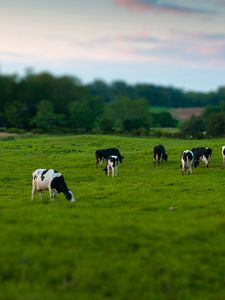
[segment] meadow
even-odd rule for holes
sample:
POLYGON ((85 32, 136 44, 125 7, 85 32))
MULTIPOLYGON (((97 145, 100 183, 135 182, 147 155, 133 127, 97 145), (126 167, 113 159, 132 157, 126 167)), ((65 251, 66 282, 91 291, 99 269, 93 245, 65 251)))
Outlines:
POLYGON ((147 138, 80 135, 82 136, 46 136, 6 137, 0 139, 0 243, 0 300, 72 299, 83 300, 117 299, 130 300, 178 300, 204 299, 225 300, 225 210, 224 187, 225 169, 222 163, 221 146, 225 144, 224 139, 204 140, 181 140, 161 138, 147 138), (48 192, 44 192, 42 202, 37 195, 32 203, 31 198, 31 174, 37 168, 53 168, 63 173, 69 188, 75 193, 76 203, 69 203, 62 194, 58 195, 54 202, 50 201, 48 192), (182 150, 190 149, 195 146, 209 146, 214 150, 208 169, 201 165, 198 169, 194 169, 192 175, 181 176, 180 161, 180 154, 182 150), (100 169, 95 167, 95 149, 118 146, 125 158, 123 163, 119 165, 117 178, 107 177, 100 169), (152 147, 159 143, 163 143, 169 156, 168 162, 154 168, 152 158, 152 147))

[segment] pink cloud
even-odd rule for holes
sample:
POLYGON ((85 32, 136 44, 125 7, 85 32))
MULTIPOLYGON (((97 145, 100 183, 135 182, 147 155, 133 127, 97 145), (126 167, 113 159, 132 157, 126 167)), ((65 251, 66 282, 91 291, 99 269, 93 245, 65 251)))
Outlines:
POLYGON ((215 11, 209 10, 202 8, 202 9, 191 6, 180 5, 172 3, 160 3, 159 4, 157 0, 114 0, 114 1, 117 6, 126 8, 132 10, 141 11, 146 12, 152 10, 157 10, 163 13, 172 13, 182 15, 214 15, 218 14, 215 11))
POLYGON ((133 10, 145 11, 151 9, 151 6, 153 5, 149 4, 147 6, 147 4, 141 1, 142 2, 135 0, 115 0, 116 5, 127 8, 133 10))

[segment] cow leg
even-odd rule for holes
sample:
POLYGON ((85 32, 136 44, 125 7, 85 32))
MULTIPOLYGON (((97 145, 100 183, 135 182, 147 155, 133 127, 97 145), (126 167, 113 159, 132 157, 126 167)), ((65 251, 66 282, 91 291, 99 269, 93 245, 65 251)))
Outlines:
POLYGON ((114 177, 114 167, 112 167, 112 177, 114 177))
POLYGON ((159 153, 157 160, 158 158, 158 165, 160 165, 161 157, 161 155, 159 153))
POLYGON ((102 170, 103 160, 105 159, 102 158, 99 163, 102 170))
POLYGON ((184 165, 182 168, 182 175, 184 176, 186 171, 186 167, 184 165))
POLYGON ((115 169, 115 176, 117 176, 118 172, 118 166, 116 164, 115 169))
POLYGON ((50 185, 49 188, 49 192, 51 202, 52 201, 54 201, 55 193, 53 189, 52 190, 50 185))
POLYGON ((202 161, 204 161, 205 165, 205 167, 208 167, 209 161, 203 154, 202 161))
POLYGON ((34 179, 32 182, 32 187, 31 200, 33 201, 35 193, 36 193, 37 189, 36 188, 36 183, 34 179))
POLYGON ((186 171, 186 167, 185 162, 182 162, 182 175, 184 176, 186 171))
POLYGON ((50 196, 51 200, 54 201, 56 193, 57 192, 53 189, 51 189, 50 196))
POLYGON ((35 192, 36 192, 35 187, 32 188, 31 200, 33 201, 35 192))
POLYGON ((192 162, 189 162, 189 175, 193 174, 192 173, 192 162))
POLYGON ((110 169, 108 165, 107 166, 107 176, 109 176, 110 169))
POLYGON ((42 191, 37 192, 39 193, 39 199, 42 200, 42 191))
POLYGON ((32 186, 31 197, 31 201, 35 200, 34 199, 34 195, 36 191, 36 188, 33 182, 32 186))

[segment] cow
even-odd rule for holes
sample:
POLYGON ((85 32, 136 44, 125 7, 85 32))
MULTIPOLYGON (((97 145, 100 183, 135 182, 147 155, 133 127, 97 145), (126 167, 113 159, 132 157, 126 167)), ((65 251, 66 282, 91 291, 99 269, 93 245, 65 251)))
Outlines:
POLYGON ((159 144, 161 145, 158 145, 154 146, 153 151, 153 153, 154 167, 157 161, 158 166, 160 163, 160 161, 165 161, 163 160, 167 161, 168 157, 168 156, 163 145, 159 144))
POLYGON ((225 167, 225 146, 222 146, 222 153, 223 163, 225 167))
POLYGON ((112 155, 107 158, 107 163, 106 165, 105 172, 109 177, 110 169, 112 170, 112 178, 114 175, 117 176, 118 170, 118 162, 119 160, 117 156, 112 155))
POLYGON ((35 199, 34 198, 34 194, 37 192, 39 193, 40 201, 42 198, 42 192, 45 190, 49 190, 50 198, 53 202, 55 197, 56 193, 60 193, 62 192, 64 194, 66 199, 71 202, 74 202, 75 200, 73 193, 69 190, 65 182, 64 177, 61 173, 52 169, 36 169, 32 174, 32 193, 31 200, 35 199))
POLYGON ((192 174, 192 167, 194 159, 194 155, 192 151, 190 150, 186 150, 181 153, 181 161, 182 175, 185 175, 187 169, 188 169, 188 173, 189 175, 192 174))
POLYGON ((98 163, 102 168, 103 161, 108 159, 108 157, 114 155, 112 156, 117 156, 120 163, 122 163, 122 161, 124 158, 120 153, 118 149, 116 148, 106 148, 108 149, 104 149, 96 150, 95 154, 96 158, 96 168, 98 167, 98 163))
POLYGON ((210 158, 212 154, 212 149, 208 147, 198 147, 196 148, 192 148, 191 152, 192 151, 194 155, 194 166, 196 169, 199 165, 200 161, 203 161, 205 163, 205 167, 208 167, 210 158))

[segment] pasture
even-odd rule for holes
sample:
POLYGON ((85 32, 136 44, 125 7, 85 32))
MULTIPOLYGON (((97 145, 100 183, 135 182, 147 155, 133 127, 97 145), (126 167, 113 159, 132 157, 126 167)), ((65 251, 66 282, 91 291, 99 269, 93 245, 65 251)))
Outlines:
POLYGON ((0 140, 0 213, 0 300, 72 299, 83 300, 117 299, 128 300, 177 300, 204 299, 223 300, 225 296, 225 203, 224 195, 225 179, 225 170, 222 164, 221 146, 225 144, 224 139, 206 140, 185 140, 104 136, 87 136, 46 136, 6 138, 0 140), (43 201, 40 201, 37 194, 31 202, 31 174, 37 168, 53 168, 63 173, 69 188, 75 193, 76 203, 70 203, 59 193, 54 202, 50 202, 48 192, 43 193, 43 201), (208 170, 202 165, 197 169, 193 169, 193 175, 181 177, 180 160, 180 152, 195 146, 209 146, 214 150, 208 170), (99 169, 95 168, 95 149, 118 146, 124 158, 123 165, 119 164, 118 177, 108 177, 99 169), (159 143, 163 143, 169 156, 168 162, 154 168, 152 158, 152 147, 159 143))

